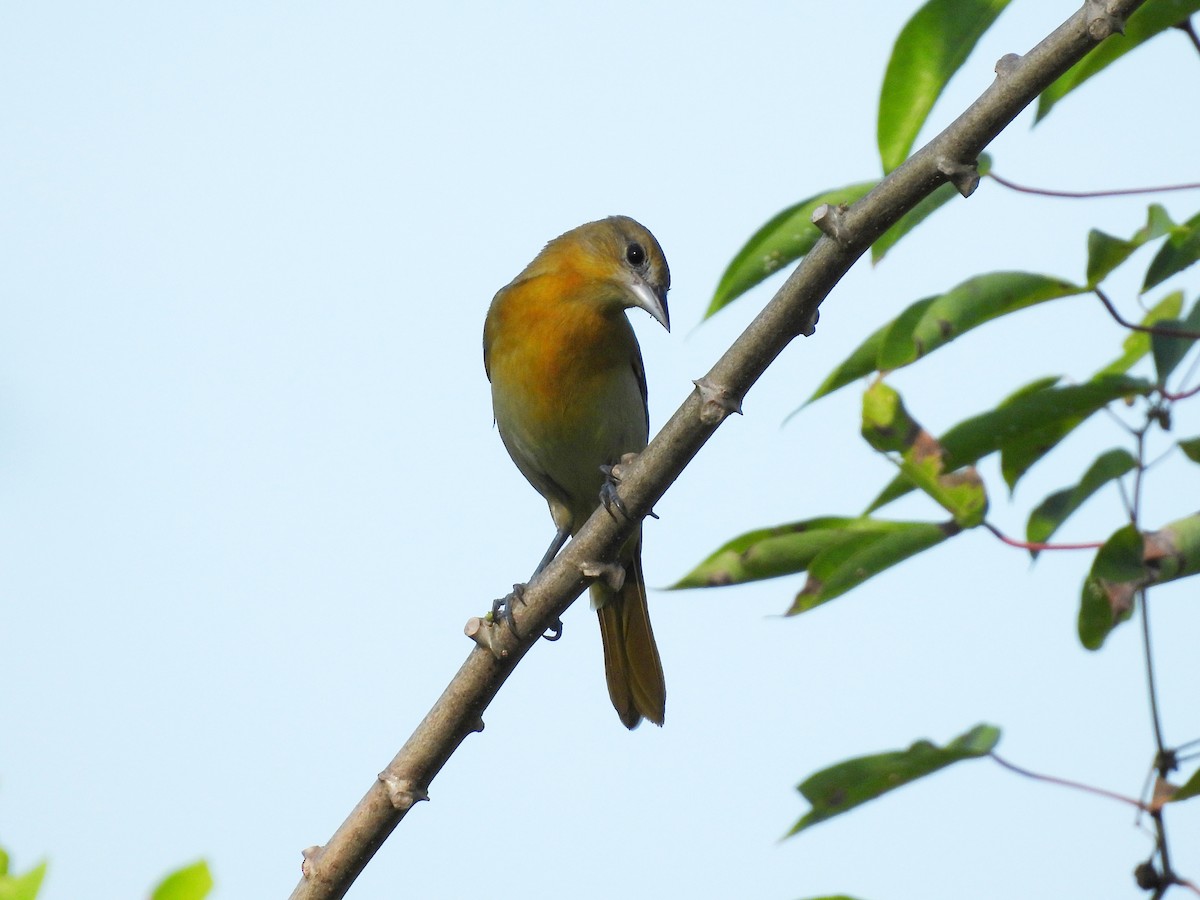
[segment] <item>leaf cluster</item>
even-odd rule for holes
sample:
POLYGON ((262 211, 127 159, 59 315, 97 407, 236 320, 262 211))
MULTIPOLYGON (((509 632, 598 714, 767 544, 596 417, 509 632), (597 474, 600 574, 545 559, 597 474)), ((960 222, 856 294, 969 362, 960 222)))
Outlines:
MULTIPOLYGON (((1200 393, 1200 387, 1172 377, 1200 339, 1200 297, 1187 304, 1183 289, 1150 300, 1136 325, 1123 319, 1104 291, 1104 281, 1146 247, 1157 246, 1140 280, 1142 298, 1200 260, 1200 213, 1177 224, 1162 206, 1150 205, 1144 224, 1123 238, 1094 229, 1087 236, 1087 270, 1077 279, 1024 271, 986 272, 910 305, 863 340, 818 386, 799 409, 865 379, 860 435, 894 467, 894 474, 860 515, 822 515, 751 531, 728 540, 677 582, 675 588, 723 587, 795 574, 806 575, 786 612, 797 615, 841 596, 906 559, 944 544, 965 531, 986 528, 1038 558, 1062 526, 1102 489, 1120 489, 1132 521, 1137 522, 1139 485, 1148 468, 1143 441, 1149 430, 1170 431, 1172 407, 1200 393), (1130 330, 1112 361, 1082 379, 1054 372, 1012 389, 1004 400, 934 436, 887 379, 893 372, 922 362, 941 348, 1008 315, 1030 315, 1055 300, 1108 311, 1130 330), (1125 427, 1131 446, 1104 449, 1078 476, 1037 503, 1028 514, 1025 541, 1008 540, 988 523, 989 493, 975 465, 995 454, 1008 492, 1083 423, 1115 409, 1141 416, 1141 425, 1125 427), (877 517, 878 510, 914 490, 926 496, 943 514, 933 521, 903 521, 877 517)), ((907 158, 943 89, 1009 0, 928 0, 907 23, 896 41, 881 92, 876 134, 884 177, 907 158)), ((1112 629, 1128 619, 1146 588, 1200 573, 1200 513, 1184 508, 1179 519, 1151 531, 1127 523, 1089 545, 1094 554, 1079 595, 1078 636, 1084 648, 1099 649, 1112 629)), ((853 758, 814 774, 798 786, 811 808, 793 827, 792 835, 958 761, 989 755, 1001 737, 998 727, 979 724, 941 748, 923 739, 904 750, 853 758)), ((774 273, 810 252, 822 236, 812 219, 821 206, 849 207, 880 182, 867 180, 815 193, 771 217, 734 255, 718 284, 705 316, 710 317, 774 273)), ((1124 38, 1108 40, 1041 94, 1038 121, 1098 72, 1200 9, 1200 0, 1148 0, 1126 23, 1124 38)), ((956 197, 955 187, 946 183, 875 242, 871 256, 877 264, 902 238, 956 197)), ((1199 771, 1167 796, 1174 803, 1200 793, 1199 771)), ((1200 463, 1200 437, 1173 440, 1174 449, 1200 463)), ((981 155, 977 174, 988 176, 995 161, 981 155)))

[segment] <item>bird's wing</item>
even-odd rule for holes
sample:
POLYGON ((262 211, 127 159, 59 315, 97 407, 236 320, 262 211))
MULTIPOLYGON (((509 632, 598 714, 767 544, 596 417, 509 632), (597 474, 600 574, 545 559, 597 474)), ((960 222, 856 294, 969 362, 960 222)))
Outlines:
POLYGON ((645 414, 645 423, 647 435, 649 431, 648 389, 644 366, 639 347, 635 341, 631 361, 633 370, 641 395, 643 410, 645 414))

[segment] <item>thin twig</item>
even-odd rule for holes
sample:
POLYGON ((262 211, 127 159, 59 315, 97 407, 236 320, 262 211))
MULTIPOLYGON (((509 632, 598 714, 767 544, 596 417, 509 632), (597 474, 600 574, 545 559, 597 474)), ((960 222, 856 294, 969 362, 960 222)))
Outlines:
POLYGON ((1023 541, 1009 537, 1002 532, 995 526, 985 521, 982 525, 1002 542, 1008 545, 1021 549, 1032 551, 1079 550, 1089 550, 1101 548, 1104 542, 1100 541, 1073 543, 1048 543, 1023 541))
POLYGON ((1200 393, 1200 385, 1196 386, 1183 392, 1172 392, 1164 389, 1159 391, 1161 395, 1165 400, 1174 401, 1185 400, 1200 393))
POLYGON ((1175 337, 1193 340, 1200 340, 1200 332, 1192 330, 1153 325, 1149 326, 1142 325, 1125 320, 1105 293, 1098 286, 1092 289, 1099 298, 1115 321, 1122 326, 1131 330, 1167 337, 1175 337))
POLYGON ((1200 53, 1200 38, 1193 26, 1190 17, 1174 25, 1173 27, 1183 31, 1189 38, 1198 53, 1200 53))
MULTIPOLYGON (((1148 610, 1148 594, 1144 586, 1138 593, 1136 606, 1140 610, 1142 644, 1147 689, 1156 749, 1155 765, 1159 779, 1166 780, 1174 763, 1172 755, 1168 753, 1164 739, 1160 713, 1148 610)), ((1172 868, 1164 811, 1161 806, 1147 809, 1155 825, 1155 844, 1161 870, 1159 883, 1152 896, 1158 900, 1177 879, 1172 868)), ((1146 471, 1146 436, 1157 420, 1151 413, 1136 433, 1136 468, 1134 472, 1131 525, 1140 532, 1140 509, 1144 476, 1146 471)))
MULTIPOLYGON (((1146 675, 1150 707, 1159 761, 1166 759, 1167 752, 1163 736, 1156 686, 1156 679, 1152 653, 1146 588, 1143 588, 1139 593, 1142 627, 1142 639, 1146 665, 1146 675)), ((1162 770, 1161 761, 1159 775, 1165 779, 1169 772, 1162 770)))
POLYGON ((1086 191, 1071 191, 1030 187, 1009 180, 991 171, 987 175, 1003 186, 1018 192, 1048 197, 1068 199, 1087 199, 1184 191, 1200 189, 1200 182, 1148 187, 1113 189, 1086 191))
POLYGON ((1001 766, 1015 773, 1028 778, 1077 790, 1117 801, 1134 807, 1143 811, 1150 812, 1148 805, 1134 798, 1101 788, 1070 780, 1031 771, 1010 762, 993 752, 988 755, 1001 766))
POLYGON ((1177 876, 1175 880, 1175 883, 1182 887, 1190 890, 1195 894, 1200 895, 1200 886, 1188 879, 1181 878, 1177 876))

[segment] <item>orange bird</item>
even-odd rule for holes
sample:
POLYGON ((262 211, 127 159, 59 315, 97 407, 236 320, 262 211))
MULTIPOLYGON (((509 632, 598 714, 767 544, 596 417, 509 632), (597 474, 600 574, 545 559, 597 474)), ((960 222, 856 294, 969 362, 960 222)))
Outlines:
MULTIPOLYGON (((599 506, 602 492, 612 489, 602 468, 619 463, 624 454, 641 452, 648 442, 647 388, 641 352, 624 310, 639 306, 669 330, 666 296, 670 280, 666 259, 654 235, 632 218, 617 216, 582 225, 552 240, 514 280, 496 294, 487 313, 483 340, 485 369, 491 382, 494 415, 502 441, 519 470, 548 503, 557 533, 534 575, 542 570, 599 506)), ((616 592, 598 580, 590 588, 591 601, 599 616, 609 694, 621 720, 631 730, 644 718, 661 726, 665 713, 665 681, 649 618, 641 560, 641 528, 622 547, 617 561, 625 568, 624 585, 616 592)))

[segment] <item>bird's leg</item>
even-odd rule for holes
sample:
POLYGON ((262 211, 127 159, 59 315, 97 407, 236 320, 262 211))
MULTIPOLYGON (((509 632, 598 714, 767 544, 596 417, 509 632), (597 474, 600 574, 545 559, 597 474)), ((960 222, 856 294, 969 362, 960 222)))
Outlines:
MULTIPOLYGON (((542 571, 555 557, 565 544, 570 536, 570 527, 564 526, 558 528, 552 542, 532 575, 530 580, 542 571)), ((560 617, 551 626, 543 636, 547 641, 557 641, 563 635, 563 624, 560 617)))
POLYGON ((530 577, 530 581, 548 566, 565 544, 570 536, 570 529, 567 525, 558 528, 546 552, 530 577))
MULTIPOLYGON (((513 608, 517 602, 524 604, 524 595, 527 583, 513 584, 513 589, 507 596, 493 600, 492 611, 492 618, 494 622, 502 618, 516 635, 517 631, 513 612, 513 608)), ((530 577, 530 582, 551 562, 570 537, 570 527, 564 526, 558 528, 546 552, 530 577)), ((562 634, 563 628, 561 619, 553 624, 547 633, 547 640, 558 640, 562 634)))

